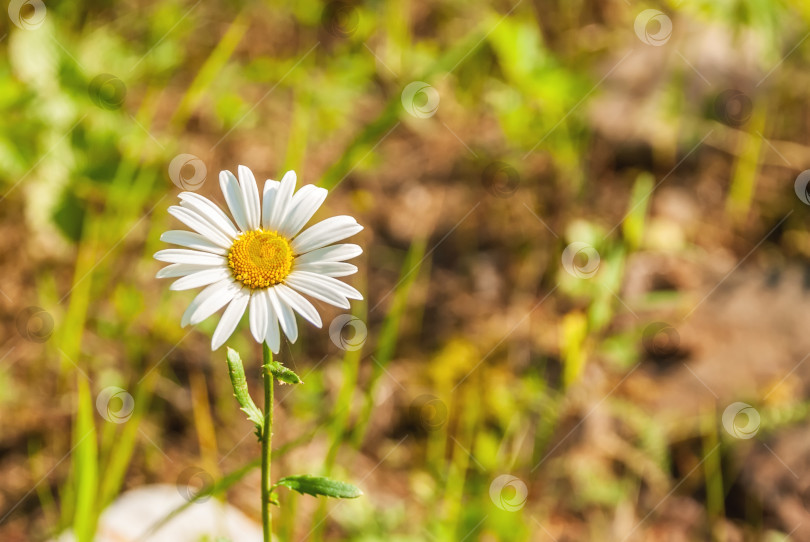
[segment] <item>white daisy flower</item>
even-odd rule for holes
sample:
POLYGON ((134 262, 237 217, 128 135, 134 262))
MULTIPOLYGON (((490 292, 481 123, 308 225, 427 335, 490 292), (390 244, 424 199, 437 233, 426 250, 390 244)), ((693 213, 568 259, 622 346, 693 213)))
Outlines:
POLYGON ((280 182, 267 179, 261 198, 251 169, 240 165, 238 169, 239 180, 229 171, 222 171, 219 176, 221 189, 234 220, 230 219, 217 204, 193 192, 180 192, 180 205, 169 207, 169 213, 194 231, 173 230, 163 233, 160 240, 184 247, 162 250, 153 255, 157 260, 171 264, 157 272, 157 278, 181 277, 170 286, 171 290, 184 290, 206 286, 191 303, 182 318, 181 325, 197 324, 227 305, 212 338, 212 350, 218 349, 231 335, 249 306, 250 331, 258 343, 265 342, 275 354, 280 346, 279 325, 291 343, 299 336, 294 311, 318 328, 322 326, 321 318, 314 306, 302 294, 345 309, 350 308, 349 299, 362 299, 362 295, 354 288, 336 279, 356 273, 357 267, 344 261, 362 254, 362 249, 356 244, 333 244, 357 233, 364 228, 351 216, 331 217, 301 231, 326 198, 327 190, 307 184, 296 192, 296 173, 288 170, 280 182))

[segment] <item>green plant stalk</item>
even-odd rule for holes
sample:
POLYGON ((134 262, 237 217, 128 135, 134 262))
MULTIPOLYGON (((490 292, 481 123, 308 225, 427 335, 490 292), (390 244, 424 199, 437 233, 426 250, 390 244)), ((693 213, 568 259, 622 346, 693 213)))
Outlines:
POLYGON ((97 434, 93 417, 93 404, 89 384, 81 375, 77 375, 78 383, 78 405, 74 433, 74 471, 76 479, 74 532, 77 542, 91 542, 95 537, 97 517, 96 498, 98 485, 97 434))
POLYGON ((264 398, 265 402, 263 430, 261 437, 261 484, 263 536, 264 542, 272 542, 272 517, 270 509, 270 503, 272 489, 271 484, 271 454, 272 438, 274 378, 269 368, 273 361, 273 355, 267 344, 263 342, 263 365, 262 369, 264 386, 264 398))
POLYGON ((724 501, 725 494, 720 453, 713 453, 718 446, 719 440, 717 432, 718 426, 718 421, 712 410, 707 409, 702 420, 704 467, 705 488, 706 496, 706 506, 709 526, 713 534, 718 539, 725 539, 720 537, 725 535, 725 528, 724 519, 726 514, 724 501))
MULTIPOLYGON (((357 381, 362 350, 351 350, 346 352, 342 363, 343 371, 343 383, 334 407, 334 417, 330 428, 332 442, 324 459, 323 476, 331 476, 338 451, 344 439, 350 413, 353 394, 357 387, 357 381)), ((314 525, 312 536, 312 542, 322 541, 326 526, 327 506, 326 500, 319 500, 313 521, 314 525)))
POLYGON ((399 282, 395 288, 391 305, 383 321, 381 330, 378 337, 375 355, 376 362, 373 367, 371 379, 366 389, 365 400, 352 439, 352 443, 357 449, 362 445, 371 417, 378 384, 383 374, 383 369, 393 357, 396 350, 400 321, 407 308, 411 288, 420 274, 428 239, 424 237, 419 237, 412 242, 401 269, 399 282))

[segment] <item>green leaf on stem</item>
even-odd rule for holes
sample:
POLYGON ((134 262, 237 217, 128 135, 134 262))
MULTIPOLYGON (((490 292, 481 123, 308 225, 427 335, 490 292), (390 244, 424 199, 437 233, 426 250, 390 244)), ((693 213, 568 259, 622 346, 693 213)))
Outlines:
POLYGON ((320 495, 337 498, 356 498, 363 495, 362 491, 354 485, 344 482, 338 481, 323 477, 308 475, 297 475, 283 478, 278 481, 274 487, 282 486, 296 491, 302 494, 308 494, 314 496, 320 495))
POLYGON ((230 377, 235 396, 240 405, 242 411, 246 412, 248 420, 254 423, 257 429, 257 434, 261 435, 263 430, 264 418, 262 413, 252 400, 249 393, 243 365, 239 353, 230 348, 227 348, 227 360, 230 377))
POLYGON ((267 368, 274 377, 282 384, 302 384, 303 382, 298 375, 291 370, 283 366, 280 362, 274 360, 266 365, 267 368))

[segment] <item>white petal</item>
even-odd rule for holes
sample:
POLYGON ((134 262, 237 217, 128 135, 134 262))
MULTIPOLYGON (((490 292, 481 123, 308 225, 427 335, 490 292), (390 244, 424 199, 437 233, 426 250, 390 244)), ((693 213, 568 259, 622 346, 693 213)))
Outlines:
POLYGON ((182 249, 165 249, 155 253, 154 258, 160 261, 171 263, 181 263, 216 266, 227 265, 227 261, 224 257, 206 252, 202 252, 194 250, 182 249))
POLYGON ((172 230, 163 233, 160 238, 161 241, 194 249, 222 255, 227 255, 228 249, 217 245, 201 235, 197 233, 183 230, 172 230))
POLYGON ((342 215, 326 219, 310 227, 295 238, 292 242, 292 247, 297 254, 303 254, 322 247, 351 236, 361 231, 363 227, 357 223, 353 217, 342 215))
POLYGON ((273 208, 273 204, 280 185, 279 181, 270 180, 268 179, 264 186, 262 201, 262 227, 265 229, 270 229, 269 224, 270 218, 273 208))
POLYGON ((223 345, 226 340, 230 337, 244 314, 250 298, 250 290, 243 288, 237 292, 224 312, 222 317, 212 337, 212 351, 216 350, 223 345))
POLYGON ((268 308, 269 301, 264 293, 264 290, 254 290, 251 295, 250 301, 249 318, 250 330, 257 342, 262 343, 265 337, 267 328, 268 313, 269 307, 268 308))
POLYGON ((184 327, 190 323, 195 325, 211 315, 232 299, 235 294, 241 287, 231 279, 212 284, 207 287, 198 294, 191 303, 183 315, 180 326, 184 327))
POLYGON ((158 271, 155 278, 171 278, 184 276, 201 271, 220 267, 219 265, 215 266, 192 264, 172 264, 165 267, 158 271))
POLYGON ((229 208, 240 230, 245 231, 250 230, 245 207, 240 186, 236 178, 230 171, 225 170, 220 172, 219 178, 220 182, 220 186, 229 208))
POLYGON ((173 206, 168 209, 169 214, 173 216, 206 238, 220 246, 225 247, 229 247, 233 240, 227 236, 212 225, 193 210, 179 206, 173 206))
POLYGON ((270 304, 278 319, 282 329, 292 344, 296 341, 298 334, 297 325, 293 311, 287 304, 280 299, 274 288, 270 288, 266 290, 270 301, 270 304))
POLYGON ((329 277, 341 277, 350 275, 356 273, 358 269, 357 267, 351 264, 343 262, 329 262, 321 261, 319 262, 305 263, 301 264, 296 262, 294 269, 300 271, 304 271, 311 272, 329 277))
POLYGON ((261 223, 261 209, 257 184, 253 174, 250 169, 243 165, 239 165, 238 170, 239 180, 242 197, 244 203, 248 224, 251 230, 259 229, 261 223))
POLYGON ((187 207, 194 210, 229 237, 232 238, 238 236, 238 231, 231 220, 218 205, 206 198, 196 193, 190 192, 181 192, 179 196, 182 206, 187 207))
POLYGON ((281 233, 289 238, 295 237, 300 231, 312 217, 324 201, 328 193, 327 189, 316 187, 313 185, 306 185, 295 193, 292 199, 289 210, 279 231, 281 233))
POLYGON ((353 258, 362 254, 362 248, 355 244, 338 244, 317 249, 306 253, 296 258, 296 263, 311 263, 323 261, 341 261, 353 258))
POLYGON ((215 282, 228 279, 232 275, 228 269, 220 267, 220 268, 207 269, 190 274, 177 280, 170 286, 170 290, 176 290, 174 291, 184 290, 206 286, 215 282))
POLYGON ((274 288, 282 302, 286 302, 290 307, 300 314, 300 315, 318 328, 322 327, 322 321, 319 314, 313 305, 309 301, 296 291, 289 287, 283 284, 277 284, 274 288))
POLYGON ((344 309, 350 308, 350 304, 346 297, 338 293, 317 281, 313 281, 310 277, 293 272, 285 279, 285 283, 290 287, 300 292, 309 296, 344 309))
POLYGON ((272 230, 279 230, 289 209, 291 201, 296 184, 296 175, 294 171, 288 171, 281 180, 280 185, 274 196, 266 227, 272 230))
MULTIPOLYGON (((268 306, 268 319, 267 328, 265 336, 265 341, 273 353, 278 354, 280 347, 280 336, 278 319, 273 309, 268 306)), ((269 297, 266 298, 269 305, 269 297)))
POLYGON ((304 278, 322 285, 349 299, 363 300, 362 294, 350 285, 336 279, 326 276, 304 271, 295 271, 287 277, 294 275, 298 278, 304 278))

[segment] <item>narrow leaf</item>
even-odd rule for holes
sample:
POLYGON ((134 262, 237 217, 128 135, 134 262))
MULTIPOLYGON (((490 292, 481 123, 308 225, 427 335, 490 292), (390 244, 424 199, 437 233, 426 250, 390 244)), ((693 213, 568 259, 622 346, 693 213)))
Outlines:
POLYGON ((265 365, 272 375, 283 384, 302 384, 303 382, 298 375, 278 362, 273 360, 269 364, 265 365))
POLYGON ((323 477, 308 475, 297 475, 283 478, 278 481, 275 485, 276 487, 281 486, 294 490, 302 494, 308 494, 314 496, 320 495, 337 498, 356 498, 363 495, 362 491, 354 485, 344 482, 338 481, 323 477))
POLYGON ((258 408, 253 401, 249 393, 243 365, 239 353, 229 347, 227 350, 227 360, 230 377, 235 396, 240 405, 242 411, 246 412, 248 420, 255 424, 259 435, 262 433, 264 421, 262 412, 258 408))
POLYGON ((96 499, 98 488, 98 448, 96 427, 93 418, 94 409, 89 386, 86 380, 78 376, 78 406, 74 428, 73 464, 76 482, 76 503, 74 523, 74 529, 76 540, 80 542, 89 542, 93 540, 96 527, 97 514, 96 499))

